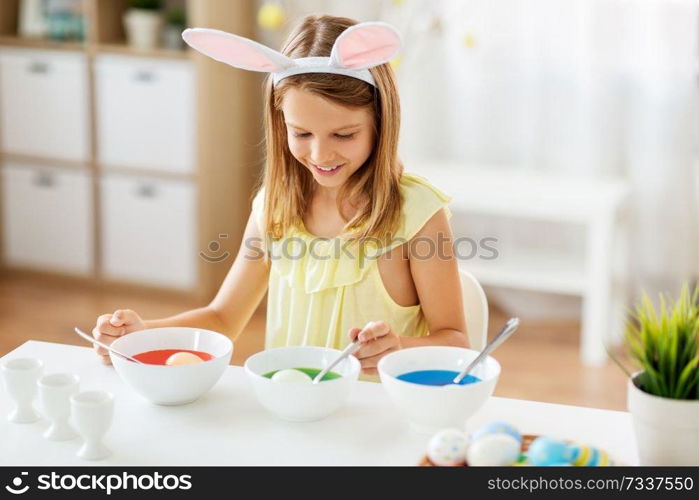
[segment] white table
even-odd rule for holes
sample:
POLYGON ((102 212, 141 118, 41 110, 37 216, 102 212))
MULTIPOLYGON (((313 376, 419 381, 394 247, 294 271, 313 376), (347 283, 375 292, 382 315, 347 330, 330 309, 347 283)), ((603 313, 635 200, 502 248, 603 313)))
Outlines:
MULTIPOLYGON (((352 465, 415 465, 424 453, 429 436, 415 433, 388 399, 381 385, 359 381, 345 407, 322 421, 307 423, 290 423, 276 418, 259 405, 241 367, 231 366, 212 390, 193 404, 175 407, 153 406, 123 384, 112 367, 100 364, 91 349, 52 343, 29 341, 2 358, 36 357, 45 361, 44 373, 75 372, 81 377, 81 390, 96 389, 109 390, 115 394, 115 420, 105 440, 114 452, 108 459, 96 462, 83 461, 75 456, 80 441, 49 442, 41 434, 48 424, 45 420, 32 424, 11 424, 4 417, 10 410, 10 400, 5 392, 0 393, 0 465, 352 465)), ((602 447, 624 464, 637 464, 632 424, 629 413, 493 397, 478 414, 469 421, 469 429, 492 420, 508 420, 524 433, 546 434, 602 447)))

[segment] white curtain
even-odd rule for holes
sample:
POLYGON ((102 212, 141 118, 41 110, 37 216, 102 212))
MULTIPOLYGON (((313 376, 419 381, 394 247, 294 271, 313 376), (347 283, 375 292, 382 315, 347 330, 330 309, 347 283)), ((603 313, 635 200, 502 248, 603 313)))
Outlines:
POLYGON ((402 152, 407 161, 433 160, 560 172, 573 176, 621 176, 631 183, 631 250, 628 255, 634 290, 675 291, 699 271, 699 222, 695 175, 699 140, 698 96, 699 88, 699 2, 675 0, 457 0, 427 2, 406 0, 404 9, 391 9, 409 41, 399 72, 404 113, 402 152))

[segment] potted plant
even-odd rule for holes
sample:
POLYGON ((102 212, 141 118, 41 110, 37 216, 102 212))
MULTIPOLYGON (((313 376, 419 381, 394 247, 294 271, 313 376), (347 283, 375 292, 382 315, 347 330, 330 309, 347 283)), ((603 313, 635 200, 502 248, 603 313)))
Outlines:
POLYGON ((182 33, 186 25, 186 14, 184 9, 180 6, 176 6, 167 11, 166 16, 164 34, 164 44, 165 48, 173 50, 179 50, 183 48, 184 44, 182 37, 182 33))
POLYGON ((161 6, 161 0, 129 0, 129 4, 130 8, 124 13, 123 19, 129 45, 138 49, 152 49, 157 47, 163 22, 160 10, 161 6))
POLYGON ((625 342, 630 357, 640 369, 631 375, 613 355, 612 357, 629 376, 627 400, 635 431, 640 463, 644 465, 699 465, 699 370, 699 285, 691 295, 686 285, 675 303, 661 295, 658 310, 645 293, 626 325, 625 342))

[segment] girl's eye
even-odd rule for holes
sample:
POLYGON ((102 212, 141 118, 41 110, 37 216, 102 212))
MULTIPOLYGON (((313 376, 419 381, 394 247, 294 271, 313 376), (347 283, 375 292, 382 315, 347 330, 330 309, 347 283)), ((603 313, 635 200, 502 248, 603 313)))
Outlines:
MULTIPOLYGON (((353 138, 356 134, 357 133, 353 133, 349 134, 335 134, 335 138, 342 140, 348 140, 353 138)), ((299 132, 297 132, 292 135, 296 138, 307 138, 311 136, 312 134, 307 132, 303 133, 299 132)))

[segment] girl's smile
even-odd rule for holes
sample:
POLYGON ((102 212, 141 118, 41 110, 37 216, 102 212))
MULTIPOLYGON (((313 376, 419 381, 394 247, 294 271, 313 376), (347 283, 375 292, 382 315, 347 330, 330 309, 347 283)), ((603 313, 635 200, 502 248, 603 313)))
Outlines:
POLYGON ((319 175, 328 176, 332 176, 339 172, 344 165, 344 164, 337 165, 333 166, 322 166, 311 163, 316 170, 319 175))

